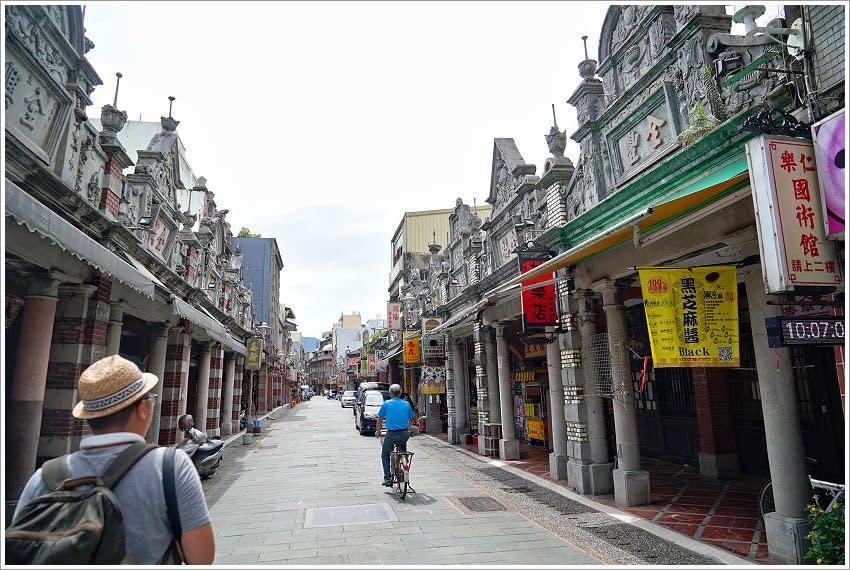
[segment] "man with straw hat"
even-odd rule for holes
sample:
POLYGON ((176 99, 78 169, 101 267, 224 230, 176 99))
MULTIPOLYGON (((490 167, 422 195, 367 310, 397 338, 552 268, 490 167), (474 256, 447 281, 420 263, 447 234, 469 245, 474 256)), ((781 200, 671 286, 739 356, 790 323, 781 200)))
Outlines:
MULTIPOLYGON (((81 375, 78 382, 79 401, 72 411, 74 417, 86 420, 93 434, 80 440, 80 450, 66 456, 68 469, 72 478, 104 474, 111 461, 134 443, 143 442, 152 420, 156 395, 150 391, 159 383, 155 375, 143 372, 132 362, 118 355, 112 355, 94 362, 81 375)), ((167 448, 161 447, 143 455, 112 489, 123 511, 125 544, 127 553, 135 564, 158 564, 171 547, 174 537, 171 528, 163 485, 163 459, 167 448)), ((173 462, 176 497, 182 534, 179 540, 186 562, 190 564, 210 564, 214 561, 215 543, 208 510, 199 477, 189 457, 178 449, 173 462)), ((13 523, 25 505, 47 491, 42 476, 42 469, 38 469, 25 486, 15 511, 13 523)))

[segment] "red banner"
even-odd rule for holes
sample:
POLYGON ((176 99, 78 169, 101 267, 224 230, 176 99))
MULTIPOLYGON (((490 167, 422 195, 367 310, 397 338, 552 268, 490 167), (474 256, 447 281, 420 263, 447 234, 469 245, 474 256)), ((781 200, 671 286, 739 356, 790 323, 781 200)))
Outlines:
MULTIPOLYGON (((548 326, 557 326, 558 318, 556 303, 556 294, 554 282, 550 284, 523 290, 521 296, 524 328, 540 328, 548 326)), ((524 273, 544 263, 548 259, 522 259, 520 265, 520 272, 524 273)), ((524 287, 552 279, 554 274, 550 273, 530 279, 522 281, 521 285, 524 287)))

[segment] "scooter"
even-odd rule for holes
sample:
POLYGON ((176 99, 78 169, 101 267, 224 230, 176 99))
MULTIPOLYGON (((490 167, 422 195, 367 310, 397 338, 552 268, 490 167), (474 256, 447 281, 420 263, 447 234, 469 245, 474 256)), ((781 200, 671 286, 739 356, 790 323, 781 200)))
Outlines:
POLYGON ((208 438, 207 434, 195 428, 194 417, 190 414, 184 414, 178 420, 178 428, 185 433, 184 439, 177 444, 175 448, 184 450, 192 460, 202 480, 210 477, 218 467, 222 459, 224 442, 216 438, 208 438))
POLYGON ((245 430, 247 426, 247 419, 246 412, 244 409, 240 412, 239 416, 239 420, 240 430, 245 430))

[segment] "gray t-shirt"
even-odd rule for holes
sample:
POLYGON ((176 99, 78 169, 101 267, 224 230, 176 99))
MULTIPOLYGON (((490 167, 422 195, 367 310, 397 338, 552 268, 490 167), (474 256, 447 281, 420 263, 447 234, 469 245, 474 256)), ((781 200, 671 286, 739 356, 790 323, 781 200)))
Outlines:
MULTIPOLYGON (((113 490, 122 508, 124 519, 125 547, 134 564, 157 565, 172 541, 163 487, 162 470, 165 446, 148 453, 122 478, 113 490)), ((182 530, 186 532, 210 522, 209 514, 199 476, 188 455, 181 450, 177 450, 174 463, 176 492, 182 530)), ((144 441, 140 435, 129 433, 122 433, 87 437, 82 440, 81 449, 69 456, 68 464, 72 478, 95 474, 102 475, 111 461, 133 441, 144 441), (89 449, 94 446, 109 444, 116 441, 128 443, 97 449, 89 449)), ((14 520, 27 503, 46 492, 39 468, 25 486, 15 511, 14 520)))

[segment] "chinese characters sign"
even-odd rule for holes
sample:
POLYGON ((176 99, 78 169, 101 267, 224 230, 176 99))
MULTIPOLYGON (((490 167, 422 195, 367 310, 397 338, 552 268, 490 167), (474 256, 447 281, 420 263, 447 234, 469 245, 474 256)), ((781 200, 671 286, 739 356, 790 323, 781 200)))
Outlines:
POLYGON ((704 266, 689 268, 649 267, 639 269, 639 273, 654 366, 659 367, 701 367, 740 366, 737 285, 735 266, 704 266))
POLYGON ((367 376, 375 376, 377 371, 376 362, 376 356, 374 353, 370 353, 367 357, 368 358, 367 371, 367 376))
POLYGON ((258 370, 260 367, 261 340, 256 338, 251 338, 246 341, 247 352, 247 356, 244 368, 246 370, 258 370))
POLYGON ((401 303, 388 303, 387 310, 388 326, 390 330, 402 330, 401 317, 401 303))
POLYGON ((842 282, 834 243, 826 240, 824 218, 812 143, 802 139, 777 136, 762 136, 747 143, 747 151, 759 237, 759 243, 767 292, 774 293, 793 290, 795 286, 839 286, 842 282))
POLYGON ((165 259, 165 255, 164 251, 170 234, 170 229, 166 225, 161 218, 157 217, 149 237, 149 248, 157 254, 161 258, 165 259))
MULTIPOLYGON (((556 303, 555 283, 523 290, 521 294, 521 298, 523 317, 523 331, 525 332, 531 329, 539 329, 548 326, 554 326, 558 324, 558 315, 556 303)), ((520 258, 520 274, 525 273, 547 261, 545 258, 520 258)), ((524 287, 552 279, 552 274, 548 273, 531 279, 523 280, 521 284, 524 287)))
POLYGON ((420 341, 419 337, 411 337, 403 339, 403 364, 420 364, 420 341))

